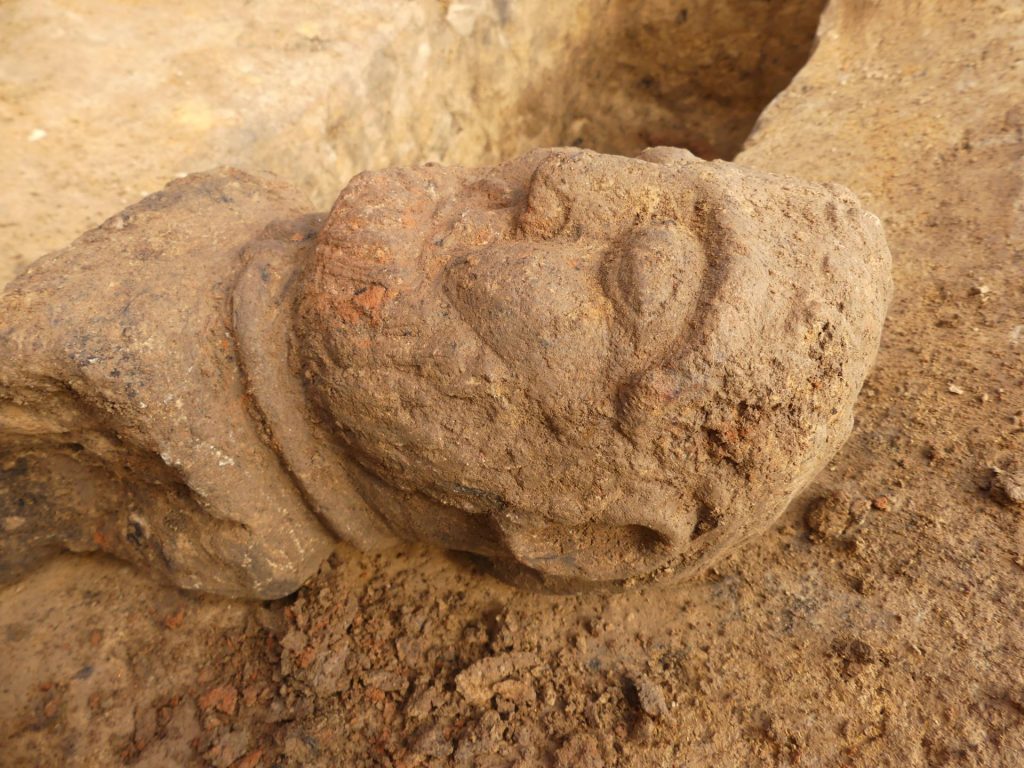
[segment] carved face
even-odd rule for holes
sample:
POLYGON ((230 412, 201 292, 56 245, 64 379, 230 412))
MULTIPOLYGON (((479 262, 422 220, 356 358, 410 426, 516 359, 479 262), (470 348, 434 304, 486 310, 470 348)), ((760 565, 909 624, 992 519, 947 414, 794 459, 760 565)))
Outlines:
POLYGON ((400 535, 513 562, 554 580, 605 582, 693 570, 767 525, 849 434, 852 405, 875 351, 888 298, 888 255, 878 222, 842 191, 699 160, 683 151, 659 149, 631 159, 570 150, 542 150, 494 168, 473 170, 427 167, 362 174, 341 195, 324 228, 304 287, 296 326, 310 395, 328 415, 353 459, 352 473, 366 499, 400 535))

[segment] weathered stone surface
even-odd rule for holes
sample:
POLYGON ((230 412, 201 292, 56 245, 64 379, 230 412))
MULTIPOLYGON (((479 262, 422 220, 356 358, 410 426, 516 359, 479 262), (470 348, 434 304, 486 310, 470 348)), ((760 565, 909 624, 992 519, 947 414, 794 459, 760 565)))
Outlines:
POLYGON ((247 393, 231 323, 231 291, 242 248, 276 218, 299 218, 299 233, 309 204, 290 187, 232 170, 189 177, 140 202, 36 265, 11 285, 0 303, 4 323, 0 343, 0 509, 6 529, 0 542, 0 571, 9 576, 38 560, 48 549, 103 550, 150 568, 182 586, 246 595, 279 595, 296 588, 330 551, 334 540, 313 514, 265 438, 247 393))
POLYGON ((875 353, 890 291, 889 257, 879 223, 845 190, 698 160, 683 150, 653 149, 634 159, 571 150, 539 150, 503 165, 475 170, 429 166, 361 174, 348 186, 325 221, 281 183, 230 170, 188 177, 124 212, 15 280, 0 304, 7 321, 0 343, 0 453, 1 572, 10 577, 52 549, 101 549, 152 568, 182 586, 260 597, 283 595, 310 576, 338 538, 371 548, 401 537, 487 555, 506 573, 561 588, 692 573, 770 524, 849 434, 854 401, 875 353))
POLYGON ((525 565, 553 587, 674 572, 686 576, 770 524, 850 433, 853 405, 877 347, 891 288, 889 255, 879 222, 845 190, 698 160, 685 151, 661 148, 632 159, 570 150, 540 150, 493 169, 401 169, 361 175, 345 190, 328 218, 303 289, 298 328, 311 395, 333 418, 337 433, 366 474, 352 475, 363 494, 401 536, 484 553, 514 570, 525 565))

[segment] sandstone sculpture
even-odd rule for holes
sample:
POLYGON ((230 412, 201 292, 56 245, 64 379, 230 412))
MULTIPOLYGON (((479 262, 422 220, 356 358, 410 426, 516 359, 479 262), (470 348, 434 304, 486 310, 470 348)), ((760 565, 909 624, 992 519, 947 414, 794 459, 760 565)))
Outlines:
POLYGON ((11 579, 51 550, 102 550, 144 565, 182 586, 263 598, 287 594, 312 573, 340 539, 368 549, 406 538, 485 555, 502 571, 561 589, 692 574, 769 525, 850 434, 853 405, 877 349, 891 290, 890 259, 879 223, 846 190, 696 159, 686 151, 658 148, 631 159, 574 150, 539 150, 490 169, 423 167, 361 174, 348 185, 325 220, 284 184, 230 170, 190 176, 147 198, 27 271, 0 299, 0 574, 11 579))

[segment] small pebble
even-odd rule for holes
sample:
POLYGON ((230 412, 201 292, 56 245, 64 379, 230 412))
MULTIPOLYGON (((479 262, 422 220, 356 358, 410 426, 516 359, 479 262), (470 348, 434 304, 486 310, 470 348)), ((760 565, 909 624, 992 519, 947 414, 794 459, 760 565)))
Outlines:
POLYGON ((668 714, 668 708, 662 687, 657 682, 646 676, 642 676, 634 680, 640 706, 644 713, 653 718, 661 717, 668 714))

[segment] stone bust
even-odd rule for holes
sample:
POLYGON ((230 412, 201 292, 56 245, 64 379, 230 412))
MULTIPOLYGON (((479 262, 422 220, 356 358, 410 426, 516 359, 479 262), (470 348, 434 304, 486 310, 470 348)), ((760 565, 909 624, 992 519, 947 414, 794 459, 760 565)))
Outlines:
POLYGON ((630 159, 570 149, 539 150, 493 168, 470 169, 429 166, 364 173, 352 180, 326 217, 308 213, 299 195, 279 182, 225 170, 177 181, 29 269, 0 299, 0 513, 0 573, 11 578, 54 549, 104 550, 154 569, 183 587, 270 598, 295 590, 341 539, 367 549, 405 538, 485 555, 504 573, 560 590, 691 575, 769 526, 850 434, 853 406, 876 352, 891 291, 890 258, 880 224, 847 190, 700 160, 682 150, 657 148, 630 159))

